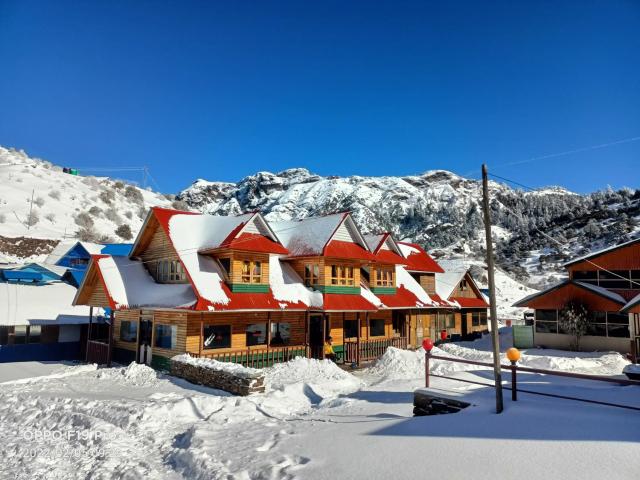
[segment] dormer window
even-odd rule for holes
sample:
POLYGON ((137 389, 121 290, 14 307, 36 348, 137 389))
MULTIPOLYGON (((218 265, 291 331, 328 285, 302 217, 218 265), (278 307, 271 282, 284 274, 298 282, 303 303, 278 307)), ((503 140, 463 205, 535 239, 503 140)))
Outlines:
POLYGON ((331 285, 350 286, 355 286, 354 275, 354 270, 353 266, 347 265, 331 265, 331 285))
POLYGON ((376 270, 375 286, 382 287, 395 287, 394 276, 394 267, 377 267, 376 270))
POLYGON ((186 274, 180 261, 176 260, 162 260, 156 263, 156 281, 159 283, 186 283, 187 281, 186 274))
POLYGON ((468 287, 466 279, 464 279, 460 281, 459 287, 460 291, 466 291, 468 287))
POLYGON ((246 260, 242 262, 242 266, 241 279, 242 283, 261 283, 262 269, 262 263, 259 261, 254 261, 246 260))
POLYGON ((318 264, 304 264, 304 282, 305 286, 313 286, 319 284, 320 268, 318 264))

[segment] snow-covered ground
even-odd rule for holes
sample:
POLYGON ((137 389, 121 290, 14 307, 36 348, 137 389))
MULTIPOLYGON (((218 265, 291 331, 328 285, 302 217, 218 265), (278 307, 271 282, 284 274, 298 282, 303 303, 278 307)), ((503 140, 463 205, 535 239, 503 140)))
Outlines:
MULTIPOLYGON (((0 368, 0 381, 8 375, 10 381, 0 384, 0 478, 255 479, 448 478, 617 478, 637 478, 640 460, 640 415, 633 411, 523 394, 516 404, 507 399, 503 415, 493 414, 494 390, 435 377, 431 387, 446 394, 460 396, 473 405, 459 414, 412 418, 412 392, 423 385, 424 360, 422 354, 391 349, 375 366, 352 374, 341 370, 330 362, 300 359, 265 370, 267 392, 242 398, 162 375, 142 365, 105 369, 82 365, 73 366, 29 365, 29 378, 16 380, 10 367, 0 368)), ((520 384, 539 391, 556 392, 640 406, 638 387, 624 387, 536 375, 521 375, 520 384)), ((627 362, 618 354, 592 355, 529 349, 522 358, 524 364, 610 375, 620 374, 627 362)), ((489 383, 491 371, 434 359, 432 372, 489 383)), ((488 353, 488 340, 442 347, 438 353, 483 359, 488 353)), ((508 347, 508 331, 502 335, 503 348, 508 347)), ((16 371, 25 364, 12 364, 16 371)))

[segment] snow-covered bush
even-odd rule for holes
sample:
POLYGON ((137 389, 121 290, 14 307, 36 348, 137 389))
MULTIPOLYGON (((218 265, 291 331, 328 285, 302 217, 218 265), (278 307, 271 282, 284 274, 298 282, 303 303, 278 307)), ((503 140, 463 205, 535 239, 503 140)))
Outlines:
POLYGON ((144 203, 144 199, 140 191, 136 188, 134 186, 128 185, 125 189, 124 193, 125 197, 133 202, 138 204, 142 204, 144 203))
POLYGON ((121 218, 118 214, 117 210, 113 207, 110 208, 104 211, 105 218, 117 224, 119 224, 122 222, 121 218))
POLYGON ((57 190, 52 190, 48 193, 49 197, 50 197, 56 200, 60 200, 61 196, 59 191, 57 190))
POLYGON ((41 197, 37 197, 34 201, 34 202, 40 209, 45 204, 45 200, 41 197))
POLYGON ((124 240, 130 240, 134 237, 133 236, 130 226, 126 224, 123 224, 116 228, 115 233, 117 235, 124 240))
POLYGON ((53 213, 49 213, 45 215, 45 219, 53 223, 55 222, 55 214, 53 213))
POLYGON ((133 216, 133 213, 130 211, 126 211, 128 212, 124 212, 126 213, 124 214, 127 219, 131 220, 133 216))
POLYGON ((27 216, 26 221, 25 223, 30 227, 36 225, 39 221, 39 216, 38 212, 34 210, 30 212, 27 216))
POLYGON ((105 189, 100 193, 99 197, 103 202, 107 204, 111 204, 111 202, 115 200, 115 194, 114 190, 110 189, 105 189))
POLYGON ((89 214, 95 217, 99 217, 102 213, 102 209, 101 209, 95 205, 91 207, 88 212, 89 214))
POLYGON ((147 210, 144 206, 140 206, 137 211, 137 216, 142 220, 144 220, 145 219, 147 214, 147 210))
POLYGON ((125 186, 124 182, 120 181, 115 181, 113 185, 113 188, 117 189, 115 190, 120 190, 124 188, 125 186))
POLYGON ((588 310, 583 304, 575 302, 569 302, 559 313, 559 326, 561 330, 574 337, 574 345, 576 350, 580 350, 580 343, 581 337, 587 333, 589 323, 588 310))
POLYGON ((0 224, 5 223, 6 221, 6 215, 4 213, 0 213, 0 224))
POLYGON ((98 235, 92 225, 85 227, 81 227, 76 233, 77 238, 82 241, 93 242, 98 242, 98 235))
POLYGON ((75 216, 75 223, 83 229, 88 229, 94 226, 94 222, 90 215, 86 212, 82 212, 75 216))

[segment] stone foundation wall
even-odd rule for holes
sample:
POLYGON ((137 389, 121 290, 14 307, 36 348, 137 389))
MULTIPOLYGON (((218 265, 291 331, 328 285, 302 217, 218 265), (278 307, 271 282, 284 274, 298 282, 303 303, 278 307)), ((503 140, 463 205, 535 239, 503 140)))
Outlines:
POLYGON ((262 375, 258 374, 251 376, 238 376, 226 371, 192 365, 182 362, 171 360, 171 374, 177 377, 183 378, 191 382, 226 391, 235 395, 246 396, 255 393, 261 393, 265 391, 264 378, 262 375))

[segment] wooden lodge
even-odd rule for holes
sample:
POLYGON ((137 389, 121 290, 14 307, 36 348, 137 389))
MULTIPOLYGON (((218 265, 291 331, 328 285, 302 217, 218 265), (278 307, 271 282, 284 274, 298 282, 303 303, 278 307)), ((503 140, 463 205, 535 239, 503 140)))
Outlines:
POLYGON ((640 353, 640 238, 571 261, 566 264, 568 279, 543 291, 527 297, 517 302, 515 306, 535 309, 535 343, 555 348, 569 348, 575 338, 565 332, 559 318, 561 310, 571 302, 580 303, 587 308, 590 317, 587 334, 580 341, 582 349, 591 350, 613 350, 628 354, 637 363, 640 353))
MULTIPOLYGON (((390 234, 363 236, 348 213, 330 215, 286 222, 268 222, 258 213, 230 216, 215 216, 158 208, 151 209, 128 256, 93 255, 73 304, 109 308, 112 313, 108 339, 88 338, 89 361, 105 363, 112 359, 124 363, 135 361, 165 369, 170 358, 181 353, 259 367, 301 356, 324 358, 326 341, 330 338, 337 363, 358 364, 380 357, 388 347, 411 348, 419 346, 424 335, 439 339, 441 329, 453 335, 479 330, 476 319, 486 327, 486 303, 470 277, 471 293, 453 289, 443 298, 439 295, 437 275, 446 273, 420 246, 396 241, 390 234), (461 306, 458 299, 473 297, 485 307, 481 318, 472 312, 483 310, 478 302, 473 307, 461 306)), ((458 287, 468 277, 461 275, 458 287)))

